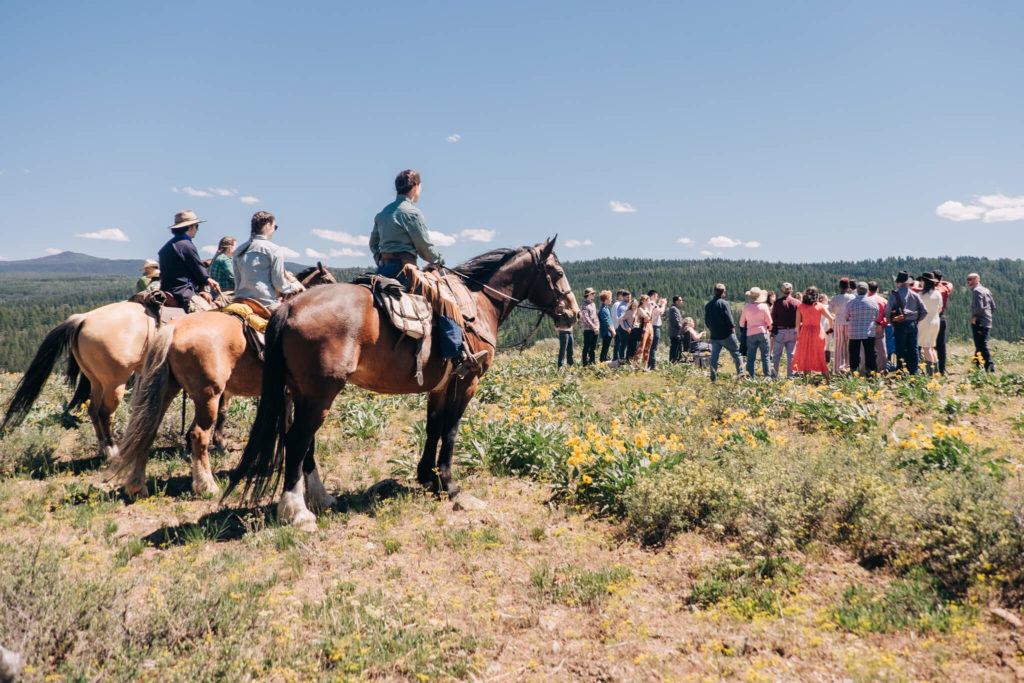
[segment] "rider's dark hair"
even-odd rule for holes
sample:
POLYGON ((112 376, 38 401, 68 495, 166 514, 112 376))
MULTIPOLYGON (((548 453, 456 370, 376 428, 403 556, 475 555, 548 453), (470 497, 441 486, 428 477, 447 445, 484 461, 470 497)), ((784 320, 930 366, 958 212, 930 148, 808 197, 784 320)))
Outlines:
POLYGON ((420 175, 416 170, 408 169, 400 172, 395 179, 395 187, 398 194, 406 194, 421 183, 420 175))
POLYGON ((252 216, 251 223, 251 235, 262 235, 266 226, 275 221, 274 216, 268 212, 264 211, 258 211, 252 216))

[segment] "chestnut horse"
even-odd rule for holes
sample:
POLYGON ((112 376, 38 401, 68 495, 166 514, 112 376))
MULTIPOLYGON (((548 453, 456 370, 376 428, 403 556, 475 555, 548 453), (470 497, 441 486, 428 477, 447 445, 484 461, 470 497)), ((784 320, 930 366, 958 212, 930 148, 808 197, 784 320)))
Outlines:
MULTIPOLYGON (((305 480, 318 481, 312 445, 334 399, 348 382, 372 391, 393 394, 428 392, 426 442, 418 467, 418 483, 437 493, 458 494, 458 486, 452 482, 451 463, 459 422, 476 389, 480 377, 493 359, 493 347, 478 371, 462 379, 451 376, 436 343, 423 369, 424 387, 415 380, 415 345, 387 322, 383 322, 367 289, 349 284, 309 290, 275 311, 267 330, 267 346, 260 404, 242 458, 231 474, 226 496, 245 478, 244 498, 252 502, 275 492, 283 469, 284 489, 278 508, 279 521, 306 530, 315 529, 315 517, 305 505, 305 480), (286 430, 286 389, 290 390, 295 409, 291 427, 286 430)), ((553 250, 554 238, 535 246, 491 251, 453 270, 465 280, 477 307, 477 317, 473 325, 483 338, 495 339, 498 327, 520 302, 527 301, 554 318, 559 326, 569 326, 579 318, 579 309, 564 272, 553 250)))
MULTIPOLYGON (((183 389, 193 402, 196 412, 189 431, 193 480, 192 489, 197 495, 214 494, 219 490, 209 462, 209 450, 212 436, 221 444, 221 430, 231 396, 259 396, 263 364, 257 353, 247 342, 243 322, 237 316, 215 311, 191 313, 166 325, 155 336, 146 355, 145 366, 133 391, 130 421, 120 442, 122 459, 118 470, 131 472, 124 488, 126 494, 132 497, 147 497, 145 469, 150 449, 160 424, 172 400, 183 389)), ((301 272, 296 277, 307 287, 336 282, 328 270, 320 263, 301 272)))

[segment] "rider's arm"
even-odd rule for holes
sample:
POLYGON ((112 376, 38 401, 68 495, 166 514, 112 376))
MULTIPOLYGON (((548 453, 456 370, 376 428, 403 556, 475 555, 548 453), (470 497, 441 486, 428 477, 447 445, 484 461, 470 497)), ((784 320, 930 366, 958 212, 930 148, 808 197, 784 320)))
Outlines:
POLYGON ((375 264, 380 264, 380 234, 376 220, 375 219, 373 228, 370 235, 369 243, 369 247, 373 256, 375 264))
POLYGON ((430 263, 443 264, 443 258, 431 242, 425 222, 421 213, 417 210, 411 211, 396 212, 395 217, 407 231, 420 257, 430 263))
POLYGON ((280 295, 290 294, 295 291, 300 291, 303 287, 299 282, 288 280, 285 275, 284 259, 280 252, 275 250, 271 262, 270 274, 272 283, 276 292, 280 295))

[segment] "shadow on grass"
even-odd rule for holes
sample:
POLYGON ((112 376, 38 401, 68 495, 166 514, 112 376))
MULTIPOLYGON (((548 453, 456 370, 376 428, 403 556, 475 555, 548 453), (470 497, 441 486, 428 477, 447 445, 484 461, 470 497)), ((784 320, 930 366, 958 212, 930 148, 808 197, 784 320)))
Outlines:
POLYGON ((54 459, 51 454, 39 454, 26 464, 26 468, 31 472, 31 478, 38 480, 46 479, 52 476, 68 474, 73 475, 78 475, 100 469, 106 462, 105 456, 98 455, 92 457, 69 460, 62 460, 54 459))
MULTIPOLYGON (((276 502, 262 505, 238 508, 225 507, 205 515, 195 522, 163 527, 141 538, 142 542, 157 548, 165 548, 205 542, 226 542, 239 540, 249 533, 278 525, 276 502)), ((394 480, 386 480, 364 490, 342 492, 337 494, 333 512, 343 514, 373 514, 375 503, 386 499, 409 495, 423 495, 423 489, 406 486, 394 480)), ((186 491, 190 491, 191 477, 173 477, 161 483, 161 495, 171 496, 174 489, 180 486, 186 491)))

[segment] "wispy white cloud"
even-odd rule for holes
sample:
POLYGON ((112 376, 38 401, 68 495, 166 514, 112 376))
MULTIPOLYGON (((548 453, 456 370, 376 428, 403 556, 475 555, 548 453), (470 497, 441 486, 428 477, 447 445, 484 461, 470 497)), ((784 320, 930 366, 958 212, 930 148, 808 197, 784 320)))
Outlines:
POLYGON ((300 253, 283 245, 279 245, 278 248, 281 254, 290 259, 296 258, 300 257, 300 253))
POLYGON ((213 195, 209 192, 204 190, 199 190, 190 186, 186 186, 182 188, 183 192, 191 196, 196 197, 210 197, 213 195))
POLYGON ((450 135, 446 137, 446 141, 450 143, 458 143, 461 139, 461 135, 457 133, 450 135))
POLYGON ((217 188, 211 187, 207 189, 213 194, 219 196, 226 197, 236 196, 239 191, 225 188, 217 188))
POLYGON ((49 247, 44 249, 45 253, 49 255, 54 255, 62 253, 62 250, 57 248, 51 247, 49 247))
POLYGON ((630 204, 625 202, 611 200, 609 204, 612 211, 618 213, 630 213, 635 212, 638 210, 630 204))
POLYGON ((743 241, 720 235, 711 238, 708 240, 708 244, 714 247, 721 248, 731 248, 736 247, 742 244, 743 241))
POLYGON ((179 188, 175 186, 170 188, 172 193, 177 193, 179 192, 179 188))
POLYGON ((492 242, 496 234, 496 230, 476 229, 466 229, 461 231, 460 236, 461 237, 470 241, 483 242, 492 242))
POLYGON ((701 256, 705 257, 709 257, 714 256, 713 252, 709 250, 702 250, 699 252, 701 256))
POLYGON ((249 195, 245 195, 240 197, 239 199, 242 203, 247 204, 255 204, 260 203, 260 199, 254 196, 249 195))
POLYGON ((437 246, 446 247, 455 244, 456 240, 456 235, 449 235, 438 231, 428 230, 428 235, 431 241, 437 246))
POLYGON ((361 257, 366 256, 366 252, 348 247, 343 247, 339 249, 333 247, 328 255, 330 257, 361 257))
POLYGON ((1024 196, 1010 197, 1000 193, 996 194, 976 196, 976 203, 966 205, 957 201, 947 201, 939 205, 936 209, 936 215, 956 222, 981 219, 985 223, 991 223, 1024 220, 1024 196))
POLYGON ((115 228, 110 228, 94 232, 80 233, 74 236, 81 238, 101 240, 124 242, 130 241, 128 236, 122 230, 115 228))
POLYGON ((321 259, 327 257, 327 254, 308 247, 304 249, 305 256, 309 258, 316 258, 321 259))
POLYGON ((369 242, 369 235, 355 235, 342 231, 337 231, 325 229, 313 229, 311 234, 326 240, 354 246, 367 246, 369 242))
POLYGON ((206 245, 201 248, 200 251, 205 254, 212 256, 216 253, 217 249, 217 245, 206 245))
POLYGON ((757 241, 749 241, 743 243, 743 246, 747 248, 759 248, 761 245, 761 243, 757 241))
POLYGON ((582 241, 574 239, 570 239, 563 244, 568 248, 573 248, 583 246, 591 246, 592 242, 589 238, 582 241))
POLYGON ((677 239, 677 243, 686 246, 695 246, 696 242, 692 239, 687 237, 682 237, 677 239))

